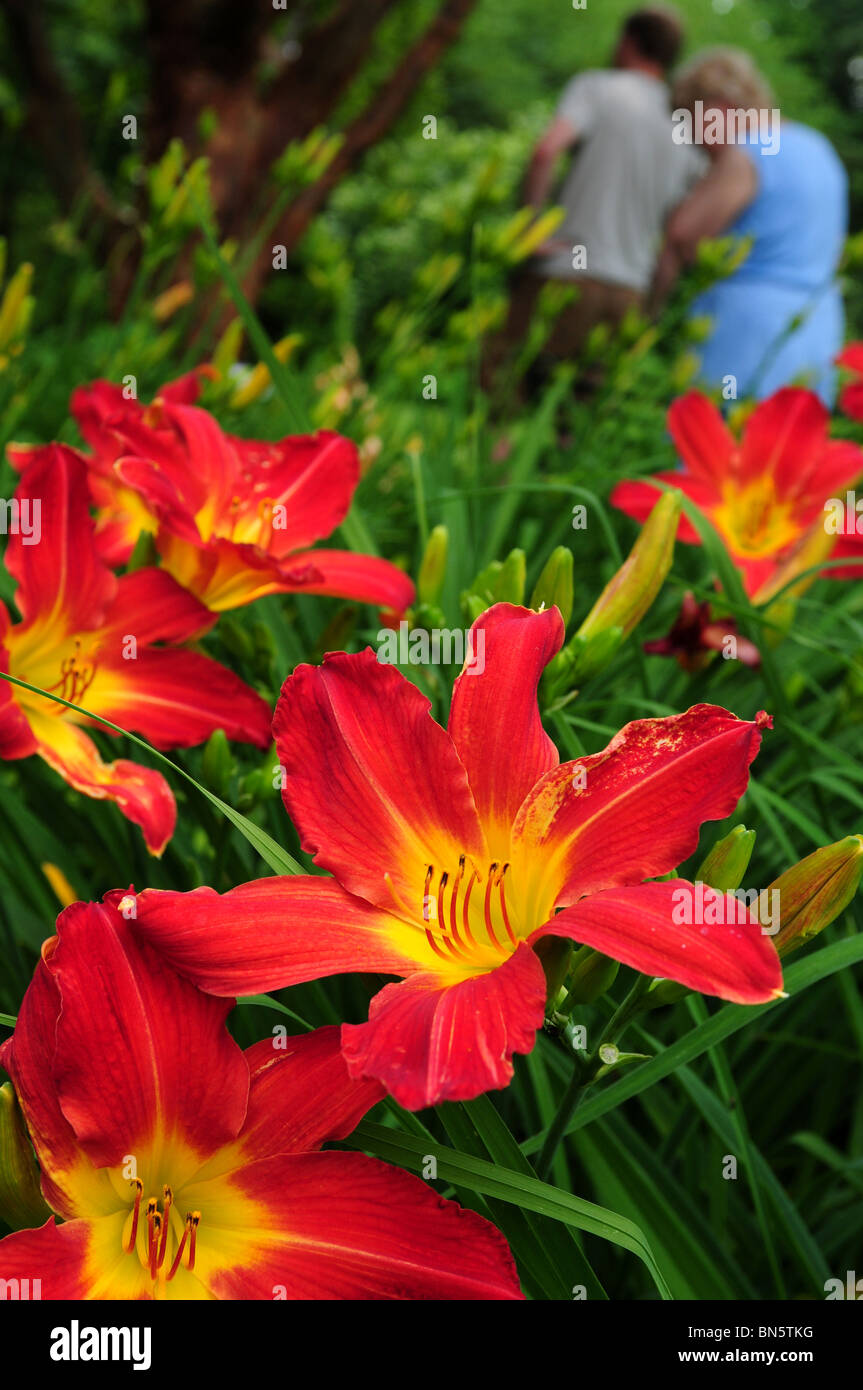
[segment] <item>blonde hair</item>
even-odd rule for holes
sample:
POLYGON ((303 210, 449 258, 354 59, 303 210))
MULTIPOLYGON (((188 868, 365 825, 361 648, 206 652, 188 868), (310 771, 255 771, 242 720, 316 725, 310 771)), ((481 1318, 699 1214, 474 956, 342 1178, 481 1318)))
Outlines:
POLYGON ((715 47, 698 53, 676 72, 672 88, 672 101, 675 108, 693 109, 696 101, 701 100, 705 106, 721 103, 740 108, 770 108, 773 103, 773 96, 769 85, 750 56, 744 50, 731 47, 715 47))

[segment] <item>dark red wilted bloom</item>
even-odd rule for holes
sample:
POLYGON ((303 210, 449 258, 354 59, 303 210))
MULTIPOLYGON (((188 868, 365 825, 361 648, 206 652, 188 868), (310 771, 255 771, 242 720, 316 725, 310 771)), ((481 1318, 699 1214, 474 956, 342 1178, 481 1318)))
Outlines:
POLYGON ((712 604, 707 600, 699 603, 691 591, 686 591, 679 614, 667 636, 642 643, 646 653, 675 657, 683 670, 694 671, 702 668, 709 661, 711 654, 728 650, 729 639, 733 639, 733 657, 751 668, 760 665, 760 654, 754 643, 738 634, 735 620, 729 617, 719 618, 712 617, 712 604))

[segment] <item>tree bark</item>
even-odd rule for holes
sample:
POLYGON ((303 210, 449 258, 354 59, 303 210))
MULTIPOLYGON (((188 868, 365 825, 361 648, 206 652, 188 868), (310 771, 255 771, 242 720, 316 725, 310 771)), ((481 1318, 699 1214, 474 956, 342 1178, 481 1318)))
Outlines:
POLYGON ((299 140, 326 121, 349 84, 367 59, 379 21, 401 0, 341 0, 329 18, 309 29, 303 25, 303 7, 295 3, 285 11, 275 11, 259 0, 148 0, 148 44, 152 77, 147 134, 148 157, 157 159, 172 138, 180 138, 191 155, 205 154, 209 160, 213 200, 222 235, 242 238, 271 166, 288 143, 299 140), (287 53, 275 45, 268 32, 274 17, 286 12, 295 19, 296 34, 287 53), (216 130, 206 142, 200 141, 199 114, 209 108, 216 116, 216 130), (268 89, 260 90, 261 68, 276 69, 268 89))
MULTIPOLYGON (((478 0, 446 0, 440 11, 361 114, 346 131, 340 149, 320 179, 303 191, 289 206, 273 233, 271 243, 285 246, 288 252, 295 248, 335 187, 368 149, 383 137, 392 126, 422 80, 456 38, 478 0)), ((244 280, 244 291, 254 303, 272 266, 272 251, 270 245, 264 247, 244 280)))
MULTIPOLYGON (((206 155, 209 161, 213 204, 221 236, 247 240, 266 213, 268 171, 287 145, 328 122, 345 91, 368 59, 377 27, 388 13, 411 0, 338 0, 325 20, 310 20, 310 0, 286 0, 285 9, 275 10, 267 0, 147 0, 146 37, 151 73, 148 112, 140 118, 147 160, 157 160, 172 139, 181 138, 190 156, 206 155), (283 13, 290 18, 294 35, 287 44, 275 42, 272 24, 283 13), (201 114, 209 109, 216 117, 212 134, 202 134, 201 114)), ((121 267, 112 269, 114 307, 119 307, 139 260, 129 218, 117 209, 89 160, 86 137, 76 102, 63 81, 39 6, 32 0, 0 0, 11 40, 28 87, 28 124, 61 207, 67 212, 82 193, 90 195, 103 231, 104 250, 117 244, 117 231, 126 231, 121 267)), ((378 90, 370 104, 346 130, 341 148, 321 178, 301 192, 284 214, 271 240, 293 249, 342 177, 392 126, 420 82, 455 38, 477 0, 442 0, 437 15, 378 90)), ((264 247, 247 276, 245 290, 254 301, 272 264, 270 246, 264 247)))
POLYGON ((41 156, 48 180, 63 211, 68 213, 82 194, 88 194, 105 222, 111 227, 128 225, 113 202, 102 180, 92 168, 88 157, 83 127, 75 100, 68 90, 54 59, 51 43, 40 7, 31 0, 0 0, 0 8, 5 16, 10 43, 22 73, 26 106, 26 132, 41 156))

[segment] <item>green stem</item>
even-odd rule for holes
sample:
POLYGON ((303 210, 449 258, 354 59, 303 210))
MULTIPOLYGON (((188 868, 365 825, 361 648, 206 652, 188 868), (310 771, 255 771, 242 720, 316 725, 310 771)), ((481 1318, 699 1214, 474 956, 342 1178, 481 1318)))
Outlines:
POLYGON ((596 1050, 597 1057, 601 1047, 607 1044, 616 1044, 633 1019, 643 1010, 643 999, 654 983, 654 977, 650 975, 639 975, 624 999, 611 1016, 596 1050))
POLYGON ((569 1128, 570 1122, 588 1087, 594 1080, 603 1064, 600 1053, 603 1046, 616 1043, 633 1018, 641 1011, 642 999, 653 983, 653 976, 639 975, 628 993, 615 1011, 604 1030, 597 1047, 585 1066, 574 1058, 574 1071, 561 1100, 554 1118, 547 1132, 534 1169, 541 1180, 545 1180, 553 1162, 559 1143, 569 1128))
POLYGON ((588 1076, 583 1072, 580 1064, 574 1058, 575 1062, 573 1073, 547 1133, 535 1165, 535 1170, 539 1179, 544 1181, 552 1165, 558 1147, 585 1092, 588 1076))

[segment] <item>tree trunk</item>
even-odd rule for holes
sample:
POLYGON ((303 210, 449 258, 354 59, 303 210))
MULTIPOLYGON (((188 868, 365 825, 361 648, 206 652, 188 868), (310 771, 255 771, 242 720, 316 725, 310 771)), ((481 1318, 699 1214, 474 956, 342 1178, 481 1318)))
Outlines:
MULTIPOLYGON (((370 55, 377 26, 398 5, 409 6, 412 0, 338 0, 325 20, 316 22, 308 17, 315 0, 287 0, 277 9, 265 0, 147 0, 146 39, 151 73, 148 111, 139 119, 148 161, 156 160, 174 137, 182 140, 190 157, 205 155, 209 161, 214 209, 221 237, 247 241, 266 214, 268 171, 286 146, 330 121, 339 101, 370 55), (287 43, 272 23, 287 15, 293 35, 287 43), (200 118, 205 111, 216 116, 212 132, 207 134, 200 118)), ((111 269, 113 307, 118 310, 134 276, 139 256, 129 218, 116 209, 103 182, 91 166, 81 116, 61 77, 38 4, 30 0, 0 0, 16 55, 28 82, 28 124, 61 207, 67 211, 82 193, 89 195, 104 230, 103 251, 118 247, 111 269)), ((293 249, 340 179, 392 126, 420 82, 454 39, 477 0, 441 0, 438 14, 384 82, 365 111, 346 129, 342 146, 321 178, 302 192, 284 214, 271 240, 293 249)), ((249 272, 244 288, 254 301, 271 266, 271 249, 266 246, 249 272)))
POLYGON ((289 142, 302 139, 327 120, 344 92, 369 55, 377 25, 399 0, 341 0, 329 18, 308 30, 303 25, 302 7, 295 3, 286 10, 295 20, 296 37, 280 48, 268 34, 268 28, 281 11, 242 0, 148 0, 148 40, 152 77, 147 149, 149 157, 157 159, 171 139, 179 136, 191 155, 205 154, 210 162, 213 202, 222 235, 242 239, 256 210, 269 168, 289 142), (203 110, 211 110, 217 119, 214 134, 202 144, 198 121, 203 110), (261 67, 275 69, 268 89, 261 90, 261 67))
POLYGON ((32 0, 0 0, 0 8, 5 15, 10 44, 22 71, 26 106, 26 132, 41 156, 47 178, 64 213, 68 213, 80 196, 89 194, 107 228, 114 230, 129 227, 112 200, 103 182, 90 165, 80 114, 56 64, 41 10, 32 0))
POLYGON ((392 126, 422 80, 456 38, 477 0, 446 0, 439 12, 424 33, 408 52, 366 108, 347 130, 341 147, 320 179, 302 192, 287 209, 272 236, 271 243, 263 248, 244 281, 244 292, 254 302, 272 266, 272 244, 284 245, 288 252, 295 248, 335 187, 368 149, 383 137, 392 126))

